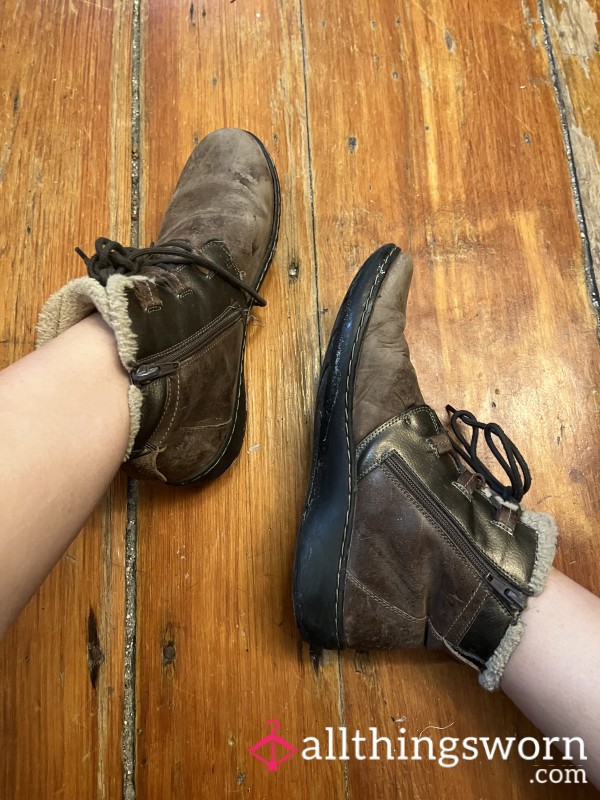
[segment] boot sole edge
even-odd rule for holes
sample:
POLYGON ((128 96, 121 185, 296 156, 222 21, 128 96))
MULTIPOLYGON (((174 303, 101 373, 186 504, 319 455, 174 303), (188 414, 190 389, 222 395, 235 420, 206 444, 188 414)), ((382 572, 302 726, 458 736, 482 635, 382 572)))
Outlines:
POLYGON ((375 251, 360 268, 348 290, 336 318, 321 370, 315 411, 311 473, 297 538, 292 591, 296 623, 302 638, 314 645, 330 649, 345 648, 343 624, 344 579, 353 523, 356 480, 355 444, 352 431, 352 399, 355 374, 364 335, 379 288, 396 256, 402 251, 395 245, 387 244, 375 251))

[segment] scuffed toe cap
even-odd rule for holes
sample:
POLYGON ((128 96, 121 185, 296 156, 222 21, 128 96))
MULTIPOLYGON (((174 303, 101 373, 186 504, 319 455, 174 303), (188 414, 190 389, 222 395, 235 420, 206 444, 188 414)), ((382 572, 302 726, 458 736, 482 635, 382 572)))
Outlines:
POLYGON ((412 407, 422 404, 423 400, 414 368, 410 360, 409 348, 404 333, 406 322, 406 309, 412 274, 412 264, 409 256, 399 253, 390 267, 376 299, 363 342, 356 373, 353 402, 353 420, 354 438, 357 443, 386 421, 412 407))

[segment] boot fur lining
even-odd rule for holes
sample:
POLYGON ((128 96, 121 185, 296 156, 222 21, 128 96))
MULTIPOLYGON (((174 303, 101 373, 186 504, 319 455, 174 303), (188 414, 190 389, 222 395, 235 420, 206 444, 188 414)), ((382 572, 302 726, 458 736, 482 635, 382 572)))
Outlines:
POLYGON ((123 458, 123 462, 127 461, 131 453, 138 432, 141 424, 141 414, 143 398, 141 390, 133 384, 130 384, 128 392, 128 401, 130 416, 130 429, 127 450, 123 458))
POLYGON ((555 553, 558 534, 558 530, 555 519, 549 514, 524 509, 521 516, 521 521, 529 527, 534 529, 538 535, 538 544, 534 566, 529 586, 535 595, 540 595, 545 586, 551 568, 555 553))
MULTIPOLYGON (((539 512, 534 512, 526 509, 522 511, 521 520, 524 524, 536 531, 538 537, 536 555, 529 588, 535 596, 541 594, 545 586, 554 558, 558 533, 556 522, 551 515, 539 512)), ((498 647, 488 661, 484 670, 479 677, 479 682, 486 690, 493 691, 499 687, 502 675, 510 657, 520 641, 524 631, 523 625, 519 622, 508 628, 498 647)))
POLYGON ((110 312, 106 290, 94 279, 86 277, 72 280, 49 298, 41 310, 38 321, 36 347, 40 347, 52 340, 89 315, 97 309, 106 322, 110 327, 110 312))
POLYGON ((132 287, 135 281, 144 279, 132 277, 125 278, 120 275, 113 275, 108 280, 106 289, 94 279, 87 277, 75 279, 51 296, 41 310, 37 327, 37 342, 35 346, 40 347, 97 310, 115 334, 120 359, 125 369, 130 371, 134 364, 137 351, 137 340, 131 326, 125 290, 132 287))
MULTIPOLYGON (((132 287, 135 280, 143 280, 143 278, 129 277, 125 278, 121 275, 113 275, 108 279, 106 289, 94 279, 87 277, 75 279, 67 284, 49 298, 40 313, 37 329, 36 348, 41 347, 97 310, 115 335, 119 357, 125 370, 129 373, 135 364, 137 349, 137 339, 132 329, 128 311, 128 303, 125 289, 132 287)), ((140 389, 132 384, 129 388, 128 401, 130 416, 130 430, 127 451, 123 460, 127 460, 130 454, 141 423, 142 394, 140 389)))
POLYGON ((498 647, 488 661, 485 669, 479 676, 479 681, 482 687, 489 691, 494 691, 499 687, 501 678, 507 663, 513 652, 519 643, 524 633, 524 627, 519 621, 517 623, 508 627, 498 647))

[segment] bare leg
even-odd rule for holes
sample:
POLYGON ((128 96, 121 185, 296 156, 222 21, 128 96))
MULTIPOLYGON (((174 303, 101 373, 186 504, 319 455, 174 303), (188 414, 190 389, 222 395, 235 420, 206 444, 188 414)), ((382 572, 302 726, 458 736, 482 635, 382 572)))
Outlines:
POLYGON ((0 630, 0 638, 79 531, 106 490, 125 454, 129 435, 128 378, 118 359, 114 335, 97 314, 93 314, 42 348, 0 372, 0 630))
MULTIPOLYGON (((587 760, 580 763, 586 770, 588 779, 600 788, 600 599, 556 570, 552 570, 546 589, 540 596, 530 600, 528 610, 520 617, 525 627, 524 636, 509 660, 501 682, 502 689, 525 714, 545 735, 561 737, 580 737, 584 740, 587 760)), ((572 755, 577 758, 579 749, 575 742, 572 755)))

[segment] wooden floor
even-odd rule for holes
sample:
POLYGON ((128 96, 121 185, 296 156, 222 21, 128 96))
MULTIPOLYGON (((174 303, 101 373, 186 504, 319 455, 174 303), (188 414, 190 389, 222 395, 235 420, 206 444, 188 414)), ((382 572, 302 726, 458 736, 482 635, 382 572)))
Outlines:
POLYGON ((353 274, 375 246, 394 240, 415 259, 408 336, 424 395, 440 413, 447 401, 501 424, 524 451, 535 478, 527 505, 556 515, 562 532, 556 565, 586 587, 600 593, 600 365, 597 334, 600 308, 594 274, 600 263, 600 59, 596 0, 464 0, 277 0, 135 0, 4 0, 0 24, 0 145, 1 365, 31 350, 37 311, 48 294, 82 272, 73 247, 89 250, 99 234, 145 244, 154 237, 177 176, 196 141, 215 128, 236 125, 256 132, 272 153, 282 182, 283 214, 279 248, 262 290, 269 302, 250 329, 247 363, 249 422, 241 457, 227 475, 200 491, 130 485, 119 476, 95 514, 0 646, 0 799, 123 798, 351 798, 580 799, 598 796, 591 787, 532 785, 534 765, 519 759, 465 762, 450 770, 430 762, 288 761, 274 774, 247 751, 278 718, 282 736, 296 746, 332 725, 397 737, 400 723, 414 737, 430 726, 429 736, 530 736, 537 732, 505 697, 480 691, 474 673, 439 653, 310 653, 295 631, 290 595, 294 540, 308 472, 313 408, 319 365, 338 307, 353 274))

